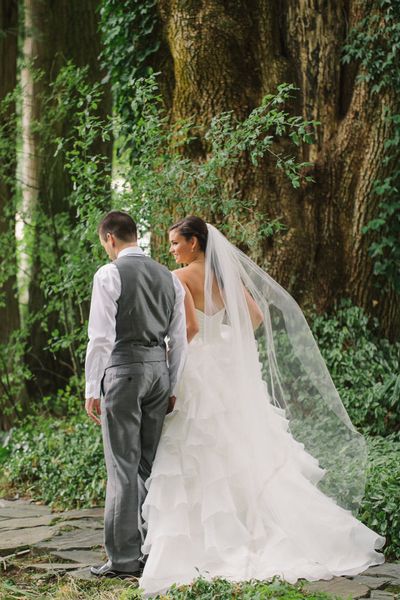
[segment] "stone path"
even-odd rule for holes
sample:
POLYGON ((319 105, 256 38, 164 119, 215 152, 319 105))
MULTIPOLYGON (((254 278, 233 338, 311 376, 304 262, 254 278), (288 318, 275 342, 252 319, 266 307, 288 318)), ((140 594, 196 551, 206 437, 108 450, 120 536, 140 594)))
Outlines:
MULTIPOLYGON (((24 557, 24 567, 41 572, 65 574, 80 579, 91 579, 88 566, 102 563, 105 557, 102 546, 103 537, 102 508, 65 511, 61 513, 52 513, 48 507, 31 503, 26 500, 0 500, 0 572, 4 572, 16 558, 24 557)), ((400 563, 387 563, 372 567, 355 577, 336 577, 331 580, 314 582, 305 584, 305 589, 311 591, 321 591, 345 598, 369 598, 373 600, 400 600, 400 563)))
POLYGON ((89 578, 88 566, 103 563, 105 556, 102 548, 103 538, 103 508, 64 511, 52 513, 49 507, 35 504, 25 500, 10 501, 0 499, 0 569, 5 570, 16 558, 25 557, 24 567, 40 572, 57 573, 67 572, 73 576, 78 576, 82 578, 89 578), (43 556, 50 560, 43 562, 43 556))

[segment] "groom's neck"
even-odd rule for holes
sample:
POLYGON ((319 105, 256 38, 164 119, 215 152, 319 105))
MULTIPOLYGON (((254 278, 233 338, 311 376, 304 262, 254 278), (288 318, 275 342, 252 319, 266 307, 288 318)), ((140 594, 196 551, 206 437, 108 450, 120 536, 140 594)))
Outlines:
POLYGON ((138 245, 137 241, 133 242, 120 245, 116 249, 116 258, 118 257, 119 253, 123 250, 127 248, 133 248, 138 247, 138 245))

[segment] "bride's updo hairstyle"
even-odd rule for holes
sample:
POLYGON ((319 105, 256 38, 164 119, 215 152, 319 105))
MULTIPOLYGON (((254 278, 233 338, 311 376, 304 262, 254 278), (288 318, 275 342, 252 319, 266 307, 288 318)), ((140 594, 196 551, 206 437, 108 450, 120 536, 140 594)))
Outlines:
POLYGON ((207 246, 208 232, 207 226, 206 222, 199 217, 195 216, 187 216, 177 222, 169 228, 169 231, 176 230, 181 235, 185 237, 185 239, 189 240, 195 236, 198 240, 201 251, 205 252, 207 246))

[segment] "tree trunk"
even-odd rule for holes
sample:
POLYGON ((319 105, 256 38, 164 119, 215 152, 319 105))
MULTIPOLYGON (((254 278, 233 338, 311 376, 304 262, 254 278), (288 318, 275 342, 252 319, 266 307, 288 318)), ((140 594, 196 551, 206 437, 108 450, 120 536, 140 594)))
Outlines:
MULTIPOLYGON (((73 229, 75 216, 68 205, 68 197, 72 190, 72 184, 60 158, 54 156, 54 147, 45 147, 31 123, 41 122, 43 111, 43 98, 56 78, 61 68, 71 61, 78 67, 89 66, 89 79, 98 83, 105 75, 100 69, 99 56, 102 45, 98 28, 98 0, 83 0, 79 2, 44 0, 25 0, 25 30, 24 53, 27 64, 22 76, 24 91, 23 122, 23 151, 24 209, 29 224, 35 229, 33 250, 34 254, 30 259, 31 268, 29 290, 29 313, 32 317, 41 310, 45 301, 40 283, 43 255, 43 242, 39 225, 34 222, 41 210, 53 217, 62 212, 71 212, 71 227, 73 229), (37 80, 34 69, 40 69, 44 75, 37 80)), ((76 368, 76 358, 70 354, 54 357, 45 349, 49 335, 48 331, 57 326, 57 315, 53 315, 46 324, 39 322, 33 324, 31 336, 31 349, 28 360, 36 378, 30 392, 50 393, 61 387, 76 368)), ((111 162, 112 144, 98 139, 93 146, 93 151, 104 156, 111 162)), ((103 100, 98 108, 98 116, 105 119, 111 112, 111 93, 107 88, 103 100)), ((67 119, 58 123, 55 135, 67 135, 70 124, 67 119)))
MULTIPOLYGON (((15 102, 9 104, 7 112, 1 116, 0 126, 3 130, 9 149, 9 157, 2 156, 2 171, 0 179, 0 233, 3 249, 2 258, 2 274, 0 286, 1 301, 0 306, 0 345, 4 348, 0 352, 0 380, 1 384, 0 395, 4 400, 1 402, 0 429, 8 428, 16 414, 13 404, 20 403, 22 398, 15 398, 14 391, 9 384, 9 376, 12 366, 12 349, 5 350, 10 341, 10 336, 19 328, 20 322, 16 275, 17 271, 16 258, 15 227, 15 190, 16 168, 16 125, 15 102), (3 252, 6 247, 7 253, 3 252)), ((0 101, 16 87, 17 61, 18 19, 18 0, 0 3, 0 101)))
MULTIPOLYGON (((311 0, 224 2, 220 0, 158 0, 158 6, 163 35, 164 55, 156 58, 164 64, 162 89, 167 91, 164 99, 173 119, 192 118, 198 124, 207 126, 212 116, 231 109, 239 117, 245 116, 282 82, 294 83, 300 90, 291 107, 294 113, 319 121, 316 143, 301 149, 297 159, 314 162, 313 174, 315 181, 296 190, 269 159, 256 169, 244 164, 236 170, 234 186, 246 197, 254 200, 267 219, 279 218, 287 226, 285 232, 265 241, 255 258, 305 307, 315 305, 320 310, 329 310, 338 298, 347 297, 379 318, 384 333, 393 338, 400 330, 400 298, 394 293, 384 293, 377 288, 371 259, 368 253, 369 240, 361 230, 376 213, 378 200, 371 193, 374 180, 382 175, 382 158, 388 133, 383 114, 384 104, 390 104, 389 98, 372 98, 366 83, 356 83, 357 65, 342 66, 340 58, 347 33, 368 9, 360 0, 340 0, 334 3, 311 0)), ((200 144, 192 149, 194 157, 204 157, 205 148, 200 144)), ((288 146, 284 139, 280 144, 282 151, 288 146)))

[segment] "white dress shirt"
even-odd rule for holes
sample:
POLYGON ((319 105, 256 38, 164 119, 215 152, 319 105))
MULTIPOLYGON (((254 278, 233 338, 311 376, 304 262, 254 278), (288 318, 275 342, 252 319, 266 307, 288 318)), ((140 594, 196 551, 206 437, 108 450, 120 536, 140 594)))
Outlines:
MULTIPOLYGON (((121 281, 118 269, 112 262, 99 268, 94 277, 88 328, 89 342, 87 348, 85 366, 86 387, 85 398, 100 398, 100 386, 104 371, 110 357, 116 338, 116 316, 118 307, 117 302, 121 293, 121 281)), ((168 332, 168 362, 170 374, 171 394, 175 394, 175 389, 183 368, 187 348, 186 323, 184 304, 185 291, 178 278, 172 273, 175 290, 175 303, 173 313, 168 332)), ((139 246, 125 248, 119 252, 118 257, 134 255, 144 255, 143 251, 139 246)))

